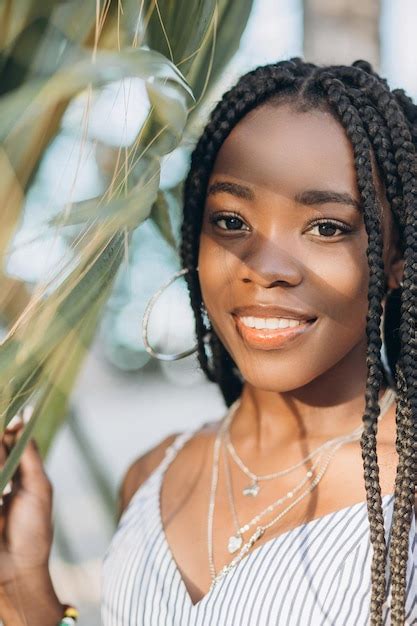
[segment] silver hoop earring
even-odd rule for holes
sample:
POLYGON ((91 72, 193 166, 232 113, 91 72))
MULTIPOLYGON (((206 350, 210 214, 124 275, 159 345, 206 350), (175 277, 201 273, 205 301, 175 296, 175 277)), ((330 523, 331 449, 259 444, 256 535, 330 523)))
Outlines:
MULTIPOLYGON (((147 335, 148 331, 148 326, 151 310, 156 301, 165 289, 171 285, 176 279, 186 274, 189 270, 189 268, 184 268, 184 269, 177 271, 151 298, 146 306, 142 322, 142 336, 146 351, 155 358, 162 361, 175 361, 186 357, 198 351, 198 343, 192 348, 176 354, 165 354, 157 352, 150 346, 147 335)), ((207 332, 203 339, 206 344, 209 341, 211 333, 207 332)), ((198 267, 195 267, 196 271, 198 271, 198 267)))
MULTIPOLYGON (((387 352, 384 335, 385 317, 386 313, 385 310, 386 304, 385 304, 381 315, 380 326, 381 347, 380 351, 380 355, 381 361, 384 371, 386 380, 388 384, 391 388, 395 388, 395 382, 389 365, 387 352)), ((389 290, 386 297, 388 297, 393 290, 389 290)))

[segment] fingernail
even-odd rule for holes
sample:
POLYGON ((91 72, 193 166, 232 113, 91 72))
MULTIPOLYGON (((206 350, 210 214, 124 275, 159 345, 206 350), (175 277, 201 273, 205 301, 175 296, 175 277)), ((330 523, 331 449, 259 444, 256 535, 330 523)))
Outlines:
POLYGON ((18 414, 14 416, 13 416, 11 420, 9 421, 7 425, 6 430, 11 430, 19 426, 23 423, 22 418, 18 414))
POLYGON ((26 425, 29 422, 34 410, 34 408, 32 405, 28 405, 24 407, 23 412, 23 421, 26 425))
POLYGON ((2 495, 3 496, 10 494, 12 491, 12 483, 10 480, 5 486, 3 490, 2 495))

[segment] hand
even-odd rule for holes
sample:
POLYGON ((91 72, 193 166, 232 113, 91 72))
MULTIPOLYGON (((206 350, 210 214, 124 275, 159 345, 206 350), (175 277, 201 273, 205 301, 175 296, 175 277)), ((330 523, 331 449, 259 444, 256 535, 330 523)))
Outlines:
MULTIPOLYGON (((0 509, 0 585, 6 583, 12 575, 21 575, 28 571, 47 568, 53 538, 52 519, 52 486, 45 472, 42 461, 34 440, 32 438, 22 454, 17 476, 13 480, 11 493, 3 496, 3 505, 0 509)), ((3 436, 0 446, 0 466, 4 464, 8 453, 23 431, 23 422, 16 420, 12 428, 8 428, 3 436)))
MULTIPOLYGON (((13 479, 11 492, 3 496, 3 504, 0 508, 0 615, 6 623, 5 614, 9 616, 11 624, 18 623, 9 611, 19 609, 29 624, 56 624, 62 614, 62 607, 55 594, 49 574, 48 564, 53 537, 52 518, 52 486, 45 472, 41 457, 32 438, 23 452, 17 474, 13 479)), ((9 452, 22 433, 23 422, 14 418, 12 426, 7 429, 0 440, 0 466, 3 466, 9 452)))

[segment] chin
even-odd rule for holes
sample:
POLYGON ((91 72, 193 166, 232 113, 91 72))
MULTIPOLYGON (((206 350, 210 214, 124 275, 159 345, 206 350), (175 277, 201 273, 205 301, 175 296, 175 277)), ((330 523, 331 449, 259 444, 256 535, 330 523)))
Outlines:
POLYGON ((287 370, 283 372, 281 368, 272 369, 259 366, 255 369, 253 368, 244 368, 240 369, 243 379, 253 387, 260 390, 281 393, 293 391, 301 388, 307 385, 320 376, 321 372, 305 370, 296 374, 287 370))
POLYGON ((344 327, 320 324, 277 349, 255 349, 246 345, 242 346, 241 340, 236 341, 236 336, 228 336, 224 337, 217 333, 220 340, 223 344, 241 373, 243 380, 258 390, 281 393, 294 391, 302 388, 330 373, 336 368, 343 370, 350 371, 354 368, 366 367, 366 348, 367 342, 365 328, 355 328, 348 333, 344 327))

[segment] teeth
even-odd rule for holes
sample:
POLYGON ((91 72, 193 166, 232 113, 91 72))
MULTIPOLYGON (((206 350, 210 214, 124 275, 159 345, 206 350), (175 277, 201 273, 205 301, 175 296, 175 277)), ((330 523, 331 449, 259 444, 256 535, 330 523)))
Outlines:
POLYGON ((284 318, 264 318, 249 316, 241 316, 240 319, 244 325, 251 328, 262 329, 281 329, 294 327, 305 323, 305 320, 300 320, 284 318))
POLYGON ((270 329, 278 328, 277 327, 277 321, 279 322, 278 320, 271 318, 266 318, 265 321, 266 327, 270 329))

